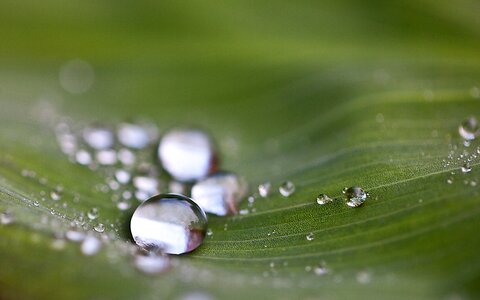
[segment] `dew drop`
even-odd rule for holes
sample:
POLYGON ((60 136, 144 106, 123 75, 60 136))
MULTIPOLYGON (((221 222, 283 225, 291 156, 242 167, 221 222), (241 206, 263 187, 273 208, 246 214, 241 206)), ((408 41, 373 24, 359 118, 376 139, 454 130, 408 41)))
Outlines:
POLYGON ((100 251, 102 245, 100 240, 96 237, 92 235, 88 235, 83 241, 81 245, 81 253, 87 256, 92 256, 96 254, 100 251))
POLYGON ((99 215, 98 210, 98 209, 94 207, 88 211, 87 216, 90 220, 95 220, 98 216, 99 215))
POLYGON ((1 213, 0 214, 0 224, 2 225, 6 225, 13 224, 15 220, 14 214, 10 211, 8 210, 6 210, 1 213))
POLYGON ((137 176, 133 178, 133 183, 134 187, 138 189, 138 191, 142 192, 143 193, 142 197, 146 197, 147 198, 152 196, 158 193, 158 186, 159 184, 156 178, 147 176, 137 176))
POLYGON ((469 117, 469 118, 463 121, 459 127, 459 134, 466 140, 474 140, 479 134, 480 136, 480 128, 477 119, 474 117, 469 117))
POLYGON ((450 178, 447 178, 447 182, 448 184, 452 184, 453 182, 454 181, 452 177, 448 177, 450 178))
POLYGON ((123 148, 119 150, 117 154, 118 159, 122 164, 126 166, 130 166, 134 164, 136 160, 136 157, 134 153, 127 149, 123 148))
POLYGON ((98 224, 94 226, 94 230, 97 232, 102 233, 105 231, 105 225, 102 223, 98 223, 98 224))
POLYGON ((314 240, 314 233, 311 232, 307 234, 306 237, 307 241, 311 241, 314 240))
POLYGON ((357 207, 362 205, 366 200, 368 196, 368 193, 363 190, 362 188, 358 187, 349 187, 351 188, 346 188, 342 191, 345 196, 347 201, 346 202, 347 206, 352 207, 357 207))
POLYGON ((40 205, 38 201, 33 201, 33 205, 36 207, 40 207, 38 206, 40 205))
POLYGON ((176 194, 162 194, 153 197, 142 203, 135 211, 131 220, 131 230, 133 238, 138 245, 145 248, 154 247, 160 249, 169 254, 180 254, 192 251, 202 243, 205 235, 207 223, 207 218, 203 210, 191 199, 182 195, 176 194))
POLYGON ((114 137, 112 131, 107 128, 101 127, 89 127, 83 130, 83 138, 86 143, 92 148, 98 150, 106 149, 112 147, 114 143, 114 137))
POLYGON ((61 198, 60 194, 57 192, 56 191, 52 191, 50 194, 50 198, 55 201, 59 201, 61 198))
POLYGON ((217 161, 216 150, 213 142, 209 135, 201 130, 193 129, 174 129, 166 133, 161 140, 158 150, 158 156, 163 167, 171 176, 180 181, 189 181, 198 180, 217 170, 217 161))
POLYGON ((371 282, 371 275, 370 273, 365 271, 362 271, 357 273, 356 278, 357 282, 361 284, 367 284, 371 282))
POLYGON ((321 264, 317 266, 313 269, 314 274, 318 276, 322 276, 328 274, 330 271, 327 267, 322 264, 321 264))
POLYGON ((117 203, 117 208, 122 211, 128 210, 131 206, 130 202, 129 202, 125 200, 122 200, 117 203))
POLYGON ((136 253, 134 254, 133 259, 133 263, 136 269, 141 272, 148 275, 158 275, 163 273, 169 270, 171 266, 170 260, 168 256, 156 250, 146 251, 142 249, 138 249, 136 253))
POLYGON ((319 194, 316 200, 319 205, 324 205, 328 203, 333 202, 333 199, 331 198, 327 195, 322 193, 323 194, 319 194))
POLYGON ((295 186, 292 181, 287 181, 283 183, 282 183, 280 187, 279 186, 279 191, 282 196, 287 197, 291 196, 295 191, 295 186))
POLYGON ((150 138, 148 132, 144 127, 140 125, 127 123, 119 124, 117 135, 119 142, 124 146, 131 148, 138 149, 142 149, 146 147, 150 142, 150 138))
POLYGON ((97 162, 101 165, 114 165, 117 161, 117 154, 115 151, 115 150, 110 149, 106 149, 104 150, 100 150, 95 154, 95 158, 97 162))
POLYGON ((260 196, 264 198, 268 197, 271 193, 272 186, 270 182, 264 182, 258 186, 258 191, 260 196))
POLYGON ((464 164, 461 168, 461 171, 464 173, 468 173, 472 171, 472 167, 468 164, 464 164))
POLYGON ((208 228, 206 232, 207 237, 208 236, 212 236, 213 234, 213 233, 212 229, 208 228))
POLYGON ((229 172, 218 172, 196 183, 192 188, 191 194, 194 201, 206 212, 222 216, 230 214, 234 214, 238 212, 238 204, 245 195, 248 188, 245 180, 233 173, 229 172))
POLYGON ((72 227, 65 233, 65 237, 69 240, 75 242, 80 242, 84 239, 86 235, 85 232, 81 231, 77 228, 76 227, 72 227))
POLYGON ((92 157, 90 153, 85 150, 81 149, 77 151, 75 155, 75 160, 78 164, 83 165, 90 165, 92 162, 92 157))

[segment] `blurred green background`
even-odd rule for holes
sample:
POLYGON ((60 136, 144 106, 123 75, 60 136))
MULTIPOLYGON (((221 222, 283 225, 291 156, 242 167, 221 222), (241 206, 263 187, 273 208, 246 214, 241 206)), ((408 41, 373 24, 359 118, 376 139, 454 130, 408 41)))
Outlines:
MULTIPOLYGON (((14 207, 19 217, 19 226, 0 227, 0 298, 14 299, 136 299, 181 298, 186 292, 199 290, 214 298, 312 298, 391 298, 472 299, 479 295, 480 261, 477 256, 480 196, 476 187, 462 185, 463 177, 450 186, 444 184, 448 174, 459 167, 457 160, 447 169, 441 165, 453 145, 461 145, 457 133, 458 124, 468 115, 480 115, 480 2, 472 0, 446 1, 147 1, 0 1, 0 208, 14 207), (68 202, 69 208, 55 208, 70 218, 74 212, 99 205, 106 220, 128 221, 110 202, 97 203, 102 196, 90 191, 100 176, 68 162, 57 147, 50 122, 52 112, 82 122, 99 121, 112 123, 131 118, 153 120, 162 130, 177 125, 191 124, 207 128, 219 142, 224 168, 244 174, 253 186, 267 179, 278 185, 282 180, 293 179, 299 191, 288 200, 277 196, 257 204, 258 213, 242 218, 211 218, 210 225, 217 234, 192 255, 178 259, 178 268, 161 278, 146 278, 132 271, 128 261, 111 262, 106 253, 94 258, 83 258, 74 244, 60 254, 49 249, 51 234, 48 229, 36 230, 33 222, 49 211, 28 205, 45 188, 19 175, 23 168, 33 169, 50 181, 82 195, 82 203, 68 202), (359 210, 346 210, 341 204, 317 208, 314 199, 320 191, 339 197, 345 185, 361 185, 373 192, 372 203, 359 210), (79 59, 87 64, 85 76, 93 83, 78 94, 62 86, 61 77, 68 63, 79 59), (324 259, 335 272, 323 279, 304 271, 306 266, 317 264, 324 259), (365 271, 373 277, 368 284, 359 283, 355 275, 365 271), (318 232, 315 241, 306 245, 305 233, 318 232), (271 262, 283 266, 274 272, 269 266, 271 262), (280 237, 268 237, 276 229, 280 237), (225 222, 231 230, 222 232, 225 222)), ((478 180, 476 168, 467 180, 478 180)), ((123 240, 128 235, 125 230, 119 234, 123 240)))

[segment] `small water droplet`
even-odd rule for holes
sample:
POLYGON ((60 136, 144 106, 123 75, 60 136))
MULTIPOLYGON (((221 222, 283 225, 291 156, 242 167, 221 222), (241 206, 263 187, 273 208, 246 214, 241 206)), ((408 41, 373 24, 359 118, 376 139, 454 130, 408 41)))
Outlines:
POLYGON ((59 251, 64 249, 66 245, 66 240, 62 237, 55 237, 52 241, 50 245, 50 247, 54 250, 55 250, 59 251))
POLYGON ((114 143, 114 138, 113 134, 111 130, 107 128, 94 126, 95 127, 88 127, 83 130, 83 138, 86 143, 92 148, 98 150, 107 149, 112 147, 114 143))
POLYGON ((464 173, 468 173, 472 171, 472 167, 468 164, 464 164, 461 168, 461 171, 464 173))
POLYGON ((238 212, 238 204, 245 195, 248 189, 246 182, 242 177, 230 172, 218 172, 196 183, 192 188, 191 194, 194 201, 206 212, 222 216, 230 214, 234 214, 238 212))
POLYGON ((314 233, 311 232, 307 234, 306 237, 307 241, 311 241, 314 240, 314 233))
POLYGON ((205 235, 207 223, 207 218, 203 210, 191 199, 182 195, 174 194, 161 194, 153 197, 142 203, 135 211, 132 217, 130 226, 133 238, 138 245, 145 248, 153 247, 160 249, 169 254, 180 254, 192 251, 202 243, 205 235))
POLYGON ((212 236, 213 234, 213 233, 212 229, 208 228, 206 232, 207 237, 208 236, 212 236))
POLYGON ((117 154, 118 159, 122 164, 126 166, 130 166, 134 164, 136 160, 136 157, 134 153, 127 149, 123 148, 119 150, 117 154))
POLYGON ((264 182, 258 186, 258 191, 260 196, 264 198, 268 197, 271 193, 272 186, 270 182, 264 182))
POLYGON ((102 245, 100 240, 94 236, 92 235, 88 235, 83 241, 81 245, 81 253, 87 256, 91 256, 97 254, 100 250, 102 245))
POLYGON ((452 184, 453 182, 454 181, 452 177, 448 177, 450 178, 447 178, 447 182, 448 184, 452 184))
POLYGON ((115 150, 110 149, 107 149, 105 150, 98 150, 100 151, 96 152, 95 157, 96 161, 101 165, 114 165, 117 161, 117 152, 116 154, 115 150))
POLYGON ((61 199, 61 197, 59 193, 55 191, 52 191, 50 194, 50 198, 55 201, 57 201, 61 199))
POLYGON ((33 201, 33 204, 35 207, 39 207, 39 202, 37 201, 33 201))
POLYGON ((327 274, 331 271, 323 264, 321 264, 317 266, 313 269, 314 274, 318 276, 322 276, 327 274))
POLYGON ((331 198, 327 195, 322 193, 323 194, 319 194, 316 200, 319 205, 325 205, 325 204, 333 202, 333 199, 331 198))
POLYGON ((158 150, 158 156, 164 169, 173 177, 180 181, 191 181, 200 179, 217 170, 217 160, 216 149, 210 136, 206 133, 200 130, 194 129, 173 129, 166 133, 161 140, 158 150))
POLYGON ((150 141, 150 137, 147 129, 140 125, 128 123, 124 123, 119 125, 117 133, 118 139, 121 144, 127 147, 137 149, 143 149, 148 145, 150 141))
POLYGON ((476 118, 475 117, 471 117, 463 121, 459 127, 459 134, 466 140, 473 140, 478 136, 480 135, 480 129, 479 124, 476 118))
POLYGON ((6 225, 13 224, 15 220, 14 214, 9 210, 6 210, 0 213, 0 224, 2 225, 6 225))
POLYGON ((98 223, 98 224, 94 226, 94 230, 97 232, 102 233, 105 231, 105 227, 103 223, 98 223))
POLYGON ((133 263, 136 269, 141 272, 148 275, 156 275, 161 274, 167 271, 171 266, 169 257, 157 250, 153 249, 150 251, 146 251, 142 249, 138 249, 138 251, 134 254, 133 259, 133 263))
POLYGON ((158 193, 158 186, 159 184, 156 178, 147 176, 137 176, 133 178, 133 183, 134 187, 138 189, 138 191, 141 191, 146 197, 147 198, 152 196, 158 193))
POLYGON ((347 206, 352 207, 357 207, 362 205, 366 200, 368 196, 368 193, 363 190, 362 188, 358 187, 351 187, 349 188, 345 188, 343 191, 347 201, 346 202, 347 206))
POLYGON ((357 282, 361 284, 367 284, 371 282, 371 275, 370 273, 365 271, 362 271, 357 273, 356 278, 357 282))
POLYGON ((90 165, 92 162, 92 157, 90 153, 85 150, 81 149, 77 151, 75 155, 75 160, 78 164, 85 165, 90 165))
POLYGON ((87 216, 90 220, 95 220, 98 216, 99 215, 98 210, 98 209, 94 207, 92 208, 88 211, 87 216))
POLYGON ((125 200, 122 200, 117 203, 117 208, 122 211, 128 210, 131 206, 130 202, 125 200))
POLYGON ((280 187, 279 186, 279 191, 282 196, 287 197, 291 196, 295 191, 295 186, 292 181, 287 181, 283 183, 282 183, 280 187))
POLYGON ((85 232, 81 231, 77 228, 75 227, 71 227, 65 234, 65 236, 68 240, 76 242, 82 242, 86 235, 85 232))

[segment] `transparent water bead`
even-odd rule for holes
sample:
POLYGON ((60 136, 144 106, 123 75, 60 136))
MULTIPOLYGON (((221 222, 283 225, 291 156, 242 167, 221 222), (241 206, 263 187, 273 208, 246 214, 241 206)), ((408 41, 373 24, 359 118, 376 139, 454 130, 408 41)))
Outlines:
POLYGON ((137 124, 127 123, 123 123, 118 126, 117 135, 118 139, 121 144, 127 147, 135 149, 142 149, 146 147, 150 142, 150 138, 148 130, 142 126, 137 124))
POLYGON ((140 246, 147 249, 152 248, 162 249, 165 253, 172 254, 181 254, 192 251, 202 243, 205 235, 207 224, 207 218, 203 210, 192 200, 185 196, 177 194, 162 194, 153 197, 142 203, 135 211, 132 217, 130 226, 132 235, 136 243, 140 246))
POLYGON ((292 181, 287 181, 283 183, 282 184, 279 188, 279 191, 282 196, 287 197, 291 196, 295 191, 295 186, 292 181))
POLYGON ((322 193, 323 194, 319 194, 316 200, 319 205, 325 205, 325 204, 333 202, 333 199, 331 198, 327 195, 322 193))
POLYGON ((268 197, 271 193, 272 186, 270 182, 264 182, 258 186, 258 191, 260 196, 264 198, 268 197))
POLYGON ((222 216, 232 214, 236 214, 238 211, 238 205, 242 198, 246 195, 248 187, 246 182, 242 177, 230 172, 218 172, 196 183, 192 188, 191 194, 194 201, 206 212, 222 216))
POLYGON ((111 148, 114 143, 114 136, 111 130, 107 128, 103 127, 89 127, 84 129, 82 135, 84 140, 91 148, 99 150, 111 148))
POLYGON ((161 163, 164 168, 171 176, 180 181, 192 181, 200 179, 217 170, 217 162, 216 149, 212 140, 208 134, 203 131, 196 129, 173 129, 164 135, 159 145, 158 151, 158 155, 161 163))
POLYGON ((466 163, 467 164, 464 164, 461 168, 462 173, 468 173, 472 171, 472 166, 471 168, 470 164, 466 163))
POLYGON ((343 193, 347 199, 346 204, 350 207, 357 207, 363 204, 366 200, 368 196, 368 193, 363 190, 362 188, 358 187, 351 187, 343 189, 343 193))
POLYGON ((148 275, 157 275, 165 272, 169 270, 171 266, 170 260, 168 256, 162 253, 158 250, 152 249, 151 251, 147 251, 143 249, 138 249, 135 253, 133 257, 133 263, 136 269, 141 272, 148 275))
POLYGON ((463 121, 460 125, 458 130, 460 135, 465 139, 468 140, 473 140, 478 136, 480 135, 480 126, 477 119, 474 117, 469 117, 469 118, 463 121))

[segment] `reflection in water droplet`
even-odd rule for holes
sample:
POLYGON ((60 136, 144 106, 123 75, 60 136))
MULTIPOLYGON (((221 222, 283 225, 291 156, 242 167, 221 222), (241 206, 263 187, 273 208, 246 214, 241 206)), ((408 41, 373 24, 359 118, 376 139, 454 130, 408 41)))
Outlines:
POLYGON ((295 191, 295 186, 292 181, 287 181, 283 183, 282 184, 279 188, 279 191, 282 196, 287 197, 291 196, 295 191))
POLYGON ((14 223, 15 219, 14 215, 11 211, 7 210, 6 210, 0 213, 0 224, 3 225, 8 225, 14 223))
POLYGON ((307 234, 306 237, 307 241, 311 241, 314 240, 314 233, 310 232, 312 233, 307 234))
POLYGON ((158 275, 163 273, 169 270, 170 266, 171 266, 169 257, 156 250, 148 251, 143 250, 138 248, 138 251, 134 254, 133 259, 133 263, 136 269, 141 272, 148 275, 158 275))
POLYGON ((204 239, 207 223, 207 218, 203 210, 192 200, 182 195, 174 194, 161 194, 153 197, 142 203, 135 211, 131 220, 131 229, 132 235, 136 243, 145 248, 149 248, 154 247, 160 249, 169 254, 180 254, 192 251, 200 245, 204 239))
POLYGON ((100 223, 98 223, 95 227, 94 225, 94 229, 96 232, 103 233, 105 231, 105 227, 104 224, 100 223))
POLYGON ((89 127, 84 129, 82 134, 84 140, 88 145, 94 149, 98 150, 107 149, 112 147, 114 142, 114 137, 112 132, 108 128, 100 127, 89 127))
POLYGON ((196 183, 191 190, 192 198, 205 212, 223 216, 229 214, 235 214, 238 210, 238 204, 245 195, 247 191, 247 185, 244 179, 231 172, 218 172, 196 183))
POLYGON ((324 205, 328 203, 333 202, 333 199, 328 196, 329 195, 323 194, 319 194, 316 200, 319 205, 324 205))
POLYGON ((119 124, 117 135, 119 142, 124 146, 136 149, 143 149, 149 144, 150 140, 149 135, 146 129, 140 125, 127 123, 119 124))
POLYGON ((348 188, 344 188, 343 192, 347 199, 346 204, 350 207, 357 207, 362 205, 366 200, 368 196, 368 192, 367 194, 362 188, 358 187, 352 187, 348 188))
POLYGON ((192 129, 174 129, 165 134, 161 140, 158 150, 158 155, 163 167, 171 176, 180 181, 191 181, 200 179, 215 171, 217 167, 216 150, 212 140, 208 134, 200 130, 192 129))
POLYGON ((461 171, 464 173, 468 173, 472 171, 472 167, 467 163, 465 164, 461 167, 461 171))
POLYGON ((258 191, 260 196, 265 198, 269 196, 271 193, 272 186, 270 182, 264 182, 258 186, 258 191))
POLYGON ((459 133, 464 139, 469 140, 473 140, 478 136, 480 135, 480 128, 477 120, 475 117, 471 117, 463 121, 459 127, 459 133))
POLYGON ((100 240, 94 236, 92 235, 88 235, 83 241, 81 245, 81 251, 84 255, 89 256, 91 256, 97 254, 100 250, 102 245, 100 240))

